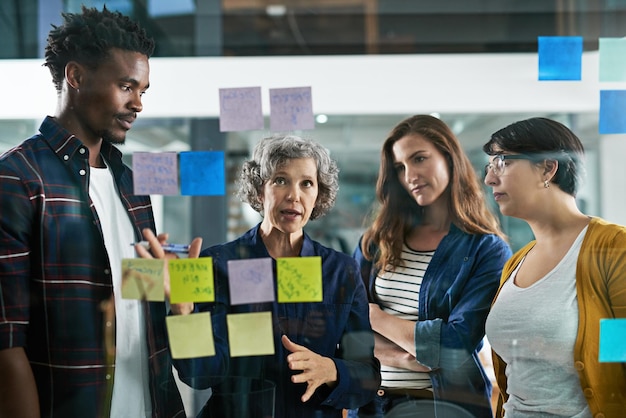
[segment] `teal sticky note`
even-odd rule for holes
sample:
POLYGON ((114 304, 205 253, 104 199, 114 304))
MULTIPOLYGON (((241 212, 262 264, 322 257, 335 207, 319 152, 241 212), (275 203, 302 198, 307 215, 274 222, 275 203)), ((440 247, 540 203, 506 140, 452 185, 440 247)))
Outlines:
POLYGON ((599 134, 617 134, 626 133, 626 90, 600 90, 599 134))
POLYGON ((626 81, 626 38, 599 38, 599 82, 619 82, 626 81))
POLYGON ((203 195, 225 195, 225 172, 224 151, 191 151, 191 152, 180 152, 180 172, 181 194, 198 196, 203 195))
POLYGON ((620 318, 616 319, 600 319, 599 362, 626 362, 626 318, 620 318))
POLYGON ((538 60, 539 80, 581 80, 583 43, 583 38, 579 36, 540 36, 538 39, 538 60))

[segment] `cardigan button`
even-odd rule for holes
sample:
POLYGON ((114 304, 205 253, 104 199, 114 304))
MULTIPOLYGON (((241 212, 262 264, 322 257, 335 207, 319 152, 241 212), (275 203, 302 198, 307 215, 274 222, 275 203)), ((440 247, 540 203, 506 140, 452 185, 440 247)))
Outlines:
POLYGON ((579 371, 580 371, 584 370, 585 366, 583 362, 579 361, 576 361, 574 365, 576 370, 579 371))
POLYGON ((584 395, 586 398, 590 398, 594 397, 594 393, 593 389, 589 388, 585 388, 583 391, 584 395))

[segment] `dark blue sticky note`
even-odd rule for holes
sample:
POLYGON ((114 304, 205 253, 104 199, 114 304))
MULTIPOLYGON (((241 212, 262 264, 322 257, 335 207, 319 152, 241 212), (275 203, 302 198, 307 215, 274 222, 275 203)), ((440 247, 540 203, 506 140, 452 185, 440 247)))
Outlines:
POLYGON ((220 132, 226 132, 264 129, 264 121, 262 112, 261 87, 247 87, 245 88, 223 88, 219 89, 220 108, 220 132))
POLYGON ((193 151, 193 152, 180 152, 180 171, 181 195, 225 195, 225 176, 224 151, 193 151))
POLYGON ((538 39, 538 58, 539 80, 581 80, 582 57, 583 47, 583 38, 579 36, 566 36, 544 37, 540 36, 538 39))
POLYGON ((153 153, 147 152, 135 152, 132 157, 134 192, 137 195, 148 195, 152 194, 163 195, 178 195, 178 164, 176 152, 153 153))
POLYGON ((626 362, 626 318, 621 318, 617 319, 600 319, 599 362, 626 362))
POLYGON ((626 90, 601 90, 600 95, 599 134, 617 134, 626 133, 626 90))
POLYGON ((270 100, 270 130, 274 132, 283 132, 288 131, 314 129, 315 125, 312 104, 311 87, 297 87, 293 88, 278 88, 269 90, 270 100))

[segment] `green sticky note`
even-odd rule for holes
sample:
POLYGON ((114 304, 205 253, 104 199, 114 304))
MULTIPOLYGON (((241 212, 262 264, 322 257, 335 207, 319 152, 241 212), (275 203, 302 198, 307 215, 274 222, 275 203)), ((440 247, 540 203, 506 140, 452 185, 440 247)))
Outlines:
POLYGON ((213 269, 212 257, 202 257, 200 258, 191 258, 175 259, 169 260, 170 290, 170 303, 195 302, 210 302, 215 301, 213 269))
POLYGON ((251 313, 228 314, 227 319, 228 333, 230 352, 230 357, 273 355, 275 351, 272 327, 272 312, 255 312, 251 313))
POLYGON ((621 82, 626 81, 626 38, 599 38, 599 82, 621 82))
POLYGON ((164 301, 164 261, 160 259, 150 259, 137 258, 133 259, 122 259, 122 298, 127 299, 133 299, 153 301, 164 301))
POLYGON ((277 259, 277 277, 278 303, 299 302, 321 302, 323 298, 322 287, 321 256, 313 257, 286 257, 277 259))
POLYGON ((215 352, 211 316, 211 312, 205 312, 186 315, 178 315, 166 317, 166 325, 168 333, 169 343, 172 358, 177 359, 193 358, 210 356, 214 356, 215 352))

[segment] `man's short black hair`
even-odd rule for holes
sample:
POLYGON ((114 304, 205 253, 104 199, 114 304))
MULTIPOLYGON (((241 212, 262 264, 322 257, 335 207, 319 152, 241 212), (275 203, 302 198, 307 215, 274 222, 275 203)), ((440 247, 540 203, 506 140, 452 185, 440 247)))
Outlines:
POLYGON ((59 26, 53 25, 47 39, 48 44, 45 49, 45 61, 44 65, 48 67, 52 75, 53 82, 60 93, 64 76, 65 66, 70 61, 74 61, 95 69, 104 60, 108 57, 111 48, 118 48, 124 50, 138 52, 150 57, 154 51, 154 40, 148 36, 143 28, 129 18, 116 11, 110 11, 104 6, 102 11, 82 6, 82 13, 63 13, 64 23, 59 26))

